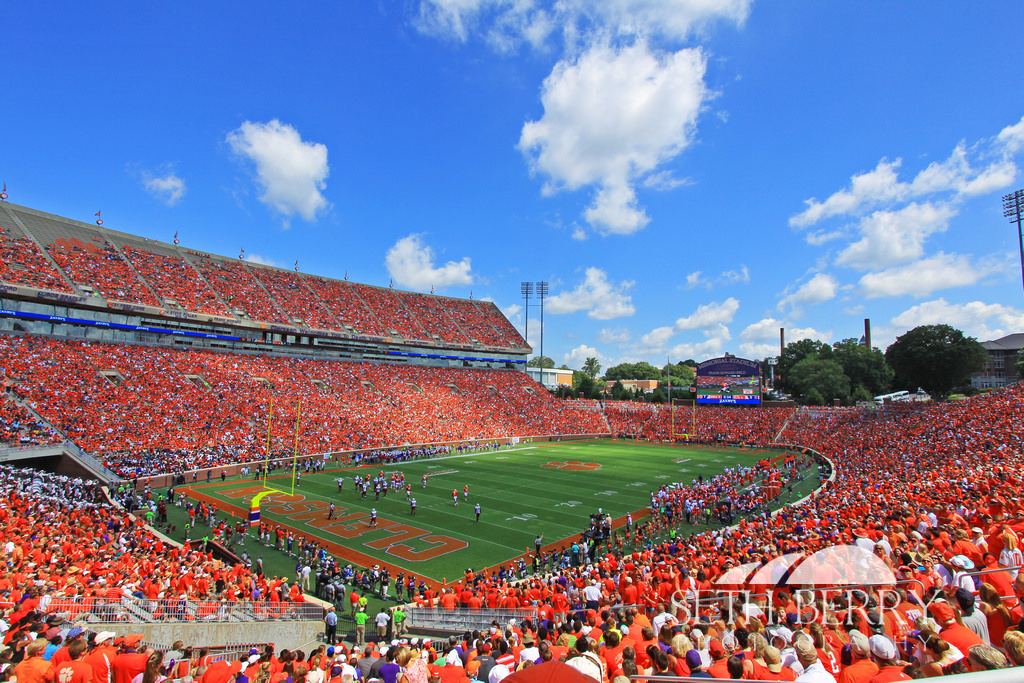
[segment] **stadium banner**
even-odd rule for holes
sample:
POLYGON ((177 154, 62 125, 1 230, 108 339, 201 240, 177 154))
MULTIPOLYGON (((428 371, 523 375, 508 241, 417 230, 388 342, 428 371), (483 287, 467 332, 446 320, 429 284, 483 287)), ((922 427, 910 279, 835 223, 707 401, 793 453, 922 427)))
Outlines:
POLYGON ((729 404, 744 405, 761 405, 762 395, 761 367, 757 361, 730 356, 725 356, 704 361, 698 364, 696 378, 696 400, 698 404, 713 405, 729 404))

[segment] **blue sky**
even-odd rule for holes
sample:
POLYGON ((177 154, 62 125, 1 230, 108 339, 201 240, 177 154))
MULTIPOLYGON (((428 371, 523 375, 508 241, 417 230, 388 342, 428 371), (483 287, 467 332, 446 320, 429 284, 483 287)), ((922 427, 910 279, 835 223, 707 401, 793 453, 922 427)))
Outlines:
MULTIPOLYGON (((1001 215, 999 195, 1024 185, 1024 106, 1018 34, 1024 13, 1021 3, 774 3, 739 0, 559 0, 410 0, 394 2, 216 4, 186 12, 180 3, 10 4, 5 9, 1 175, 14 202, 87 221, 101 208, 106 226, 169 241, 177 230, 184 245, 233 256, 243 247, 252 259, 365 282, 494 300, 521 326, 520 280, 549 280, 552 294, 546 313, 545 353, 576 368, 594 354, 606 365, 626 360, 703 359, 725 351, 758 358, 772 353, 782 324, 789 339, 860 337, 863 317, 872 318, 877 346, 918 323, 949 322, 983 339, 1024 330, 1016 233, 1001 215)), ((538 343, 536 312, 531 312, 530 342, 538 343)))

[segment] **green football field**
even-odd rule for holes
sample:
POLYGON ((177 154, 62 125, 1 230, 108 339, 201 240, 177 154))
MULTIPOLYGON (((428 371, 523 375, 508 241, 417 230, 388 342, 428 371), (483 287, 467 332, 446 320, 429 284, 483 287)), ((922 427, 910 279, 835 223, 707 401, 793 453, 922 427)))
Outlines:
MULTIPOLYGON (((262 518, 322 539, 332 552, 358 565, 379 563, 439 581, 460 578, 467 567, 478 570, 507 562, 533 549, 535 536, 542 533, 545 546, 569 538, 587 528, 590 514, 600 509, 616 518, 648 508, 650 492, 662 484, 712 476, 731 466, 752 464, 770 452, 728 448, 662 446, 615 441, 532 443, 488 452, 423 459, 400 464, 338 469, 303 476, 294 496, 275 493, 262 501, 262 518), (353 487, 354 474, 403 471, 418 505, 413 516, 404 492, 391 492, 377 500, 372 492, 362 499, 353 487), (369 526, 370 509, 378 510, 377 527, 369 526), (474 506, 481 504, 481 521, 475 521, 474 506), (337 505, 332 519, 327 519, 329 503, 337 505), (452 489, 459 490, 459 505, 453 505, 452 489), (336 479, 344 476, 344 490, 339 494, 336 479), (423 473, 430 477, 425 488, 420 484, 423 473), (463 497, 463 485, 469 485, 468 500, 463 497)), ((235 478, 182 488, 186 495, 207 500, 239 517, 246 515, 251 497, 263 489, 260 482, 235 478)), ((780 505, 812 489, 818 482, 810 476, 791 496, 777 500, 780 505)), ((282 475, 269 481, 275 488, 290 489, 290 475, 282 475)))

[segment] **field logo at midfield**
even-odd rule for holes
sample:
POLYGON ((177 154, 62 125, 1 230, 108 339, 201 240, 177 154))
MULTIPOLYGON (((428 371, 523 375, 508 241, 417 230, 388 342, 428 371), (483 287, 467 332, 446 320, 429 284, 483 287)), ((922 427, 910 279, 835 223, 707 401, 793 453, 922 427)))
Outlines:
MULTIPOLYGON (((872 551, 862 545, 844 545, 828 547, 809 554, 799 552, 786 554, 764 563, 754 562, 732 567, 716 580, 712 589, 677 591, 672 597, 673 607, 685 614, 703 614, 706 609, 720 610, 719 619, 732 620, 737 614, 769 618, 769 628, 786 625, 772 622, 777 612, 773 603, 774 589, 786 587, 797 607, 795 614, 786 615, 789 621, 796 624, 819 622, 831 615, 851 620, 859 613, 872 625, 882 625, 885 612, 895 610, 903 600, 896 585, 909 583, 897 579, 892 570, 872 551), (873 601, 877 601, 877 607, 866 608, 873 601), (854 604, 854 609, 843 608, 854 604)), ((916 605, 920 612, 926 613, 928 604, 916 605)))
POLYGON ((586 462, 571 460, 573 461, 550 461, 541 465, 544 468, 571 471, 593 471, 601 468, 601 464, 594 462, 586 462))

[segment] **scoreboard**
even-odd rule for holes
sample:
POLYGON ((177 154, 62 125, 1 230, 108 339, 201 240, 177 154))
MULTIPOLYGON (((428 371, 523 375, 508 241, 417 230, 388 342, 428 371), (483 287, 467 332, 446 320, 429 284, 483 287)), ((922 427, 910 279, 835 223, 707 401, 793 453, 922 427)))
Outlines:
POLYGON ((760 405, 762 398, 762 387, 761 368, 759 362, 731 356, 727 356, 708 360, 698 364, 696 380, 696 400, 698 404, 713 405, 727 404, 746 405, 760 405))

